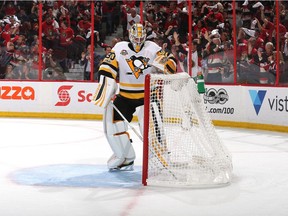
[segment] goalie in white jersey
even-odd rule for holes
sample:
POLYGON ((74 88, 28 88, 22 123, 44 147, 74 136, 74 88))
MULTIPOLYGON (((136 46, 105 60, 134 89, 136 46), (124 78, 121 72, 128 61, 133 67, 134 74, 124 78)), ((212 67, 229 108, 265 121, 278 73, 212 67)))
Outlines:
POLYGON ((133 25, 129 31, 129 38, 130 42, 124 41, 119 42, 114 46, 109 54, 105 58, 99 69, 99 85, 93 98, 93 101, 96 105, 105 109, 103 118, 104 128, 104 132, 112 150, 113 154, 108 161, 108 168, 111 170, 119 170, 133 167, 135 158, 135 154, 128 131, 128 125, 113 107, 110 100, 117 94, 113 103, 128 121, 130 122, 137 107, 139 107, 138 118, 141 134, 143 130, 143 115, 144 93, 144 87, 145 75, 151 73, 152 69, 151 64, 156 61, 163 66, 165 73, 176 73, 176 59, 172 54, 162 51, 162 48, 152 41, 146 41, 146 31, 142 24, 137 23, 133 25), (119 94, 118 91, 118 86, 115 79, 119 76, 119 94))

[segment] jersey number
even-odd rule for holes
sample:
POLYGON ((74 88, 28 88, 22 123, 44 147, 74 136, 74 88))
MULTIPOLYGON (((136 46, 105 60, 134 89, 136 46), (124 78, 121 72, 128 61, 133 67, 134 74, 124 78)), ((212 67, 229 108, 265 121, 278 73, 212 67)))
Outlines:
POLYGON ((111 51, 106 57, 112 61, 115 59, 115 53, 111 53, 111 51))

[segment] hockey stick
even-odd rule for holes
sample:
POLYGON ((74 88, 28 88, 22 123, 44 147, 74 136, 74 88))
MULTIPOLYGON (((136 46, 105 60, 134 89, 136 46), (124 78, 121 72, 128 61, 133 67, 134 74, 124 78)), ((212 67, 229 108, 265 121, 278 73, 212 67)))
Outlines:
POLYGON ((136 128, 132 126, 120 111, 114 104, 112 101, 111 103, 113 107, 122 118, 126 124, 131 128, 129 129, 132 129, 134 133, 138 136, 138 137, 143 143, 143 138, 136 129, 136 128))
MULTIPOLYGON (((122 118, 127 125, 129 126, 142 142, 143 142, 143 138, 135 128, 135 126, 134 128, 121 112, 114 104, 111 100, 111 104, 112 106, 118 113, 122 118)), ((176 179, 177 179, 176 175, 169 169, 167 168, 168 164, 167 163, 160 154, 160 158, 159 156, 159 152, 157 153, 153 153, 155 152, 151 151, 156 157, 160 163, 161 163, 164 168, 165 169, 176 179)))

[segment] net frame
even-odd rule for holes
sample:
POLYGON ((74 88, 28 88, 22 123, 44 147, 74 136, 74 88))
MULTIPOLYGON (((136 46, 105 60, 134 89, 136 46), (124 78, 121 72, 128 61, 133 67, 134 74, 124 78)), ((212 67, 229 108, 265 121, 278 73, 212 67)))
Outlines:
POLYGON ((229 152, 222 142, 217 134, 211 119, 204 106, 203 99, 198 92, 195 82, 187 73, 181 73, 172 75, 162 74, 152 74, 146 75, 145 80, 144 115, 143 150, 142 185, 171 186, 184 186, 202 188, 214 187, 230 185, 232 177, 232 158, 229 152), (178 107, 177 111, 173 110, 174 103, 178 107), (154 97, 158 94, 157 98, 154 97))

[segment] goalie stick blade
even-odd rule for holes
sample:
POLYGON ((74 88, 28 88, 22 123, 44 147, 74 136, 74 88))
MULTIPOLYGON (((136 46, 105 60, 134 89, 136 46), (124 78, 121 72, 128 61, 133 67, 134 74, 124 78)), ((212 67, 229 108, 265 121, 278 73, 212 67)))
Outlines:
POLYGON ((123 164, 115 168, 111 168, 110 167, 109 172, 126 171, 133 171, 134 169, 134 161, 131 162, 127 164, 123 164))

